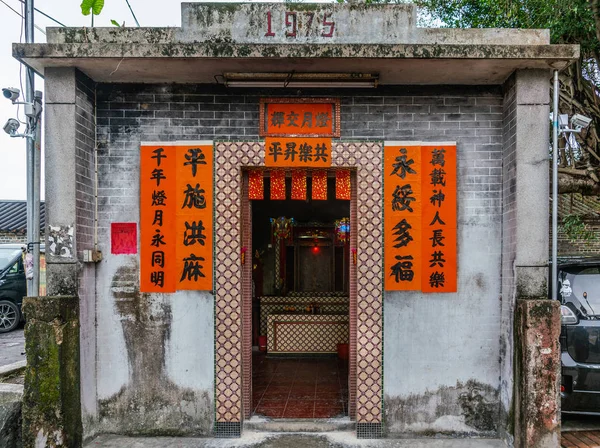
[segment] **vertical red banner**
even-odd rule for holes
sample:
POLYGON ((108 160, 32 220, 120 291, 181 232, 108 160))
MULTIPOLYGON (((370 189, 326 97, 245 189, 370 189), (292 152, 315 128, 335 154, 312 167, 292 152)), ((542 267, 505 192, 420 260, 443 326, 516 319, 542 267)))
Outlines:
POLYGON ((327 170, 315 170, 312 174, 312 200, 327 200, 327 170))
POLYGON ((390 142, 384 146, 384 248, 385 290, 407 291, 421 289, 421 248, 422 242, 421 217, 423 200, 421 181, 422 177, 421 146, 413 143, 390 142))
POLYGON ((423 268, 422 287, 422 292, 457 292, 457 188, 456 147, 455 143, 444 144, 444 143, 423 146, 422 174, 423 202, 422 235, 422 264, 423 268))
POLYGON ((264 179, 263 170, 249 170, 249 200, 264 200, 264 179))
POLYGON ((291 200, 306 200, 307 183, 307 179, 306 170, 302 169, 296 169, 292 171, 292 175, 291 200))
POLYGON ((341 200, 351 200, 350 181, 350 171, 346 170, 338 169, 336 172, 336 199, 341 200))
POLYGON ((190 142, 176 147, 176 255, 177 259, 175 272, 178 290, 213 290, 213 153, 213 146, 211 142, 190 142))
POLYGON ((176 257, 175 222, 173 218, 176 208, 176 159, 175 148, 172 144, 160 145, 152 144, 140 146, 140 242, 140 291, 169 293, 176 291, 176 257))
POLYGON ((270 200, 286 200, 285 171, 281 170, 271 170, 270 173, 270 200))

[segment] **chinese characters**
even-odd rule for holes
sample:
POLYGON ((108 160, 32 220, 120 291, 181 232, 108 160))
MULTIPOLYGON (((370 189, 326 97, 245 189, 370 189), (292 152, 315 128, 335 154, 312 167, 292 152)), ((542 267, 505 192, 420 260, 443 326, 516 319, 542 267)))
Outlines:
POLYGON ((456 147, 452 145, 429 145, 386 146, 384 157, 384 221, 385 265, 386 273, 385 290, 420 290, 424 292, 456 292, 456 147))
POLYGON ((331 139, 325 138, 285 138, 267 137, 265 141, 265 166, 293 167, 326 167, 331 166, 331 139))
POLYGON ((141 146, 141 153, 141 252, 141 291, 171 293, 182 289, 212 290, 212 226, 213 218, 212 195, 213 189, 212 158, 212 144, 184 146, 176 143, 159 146, 141 146))
POLYGON ((339 137, 341 132, 340 127, 340 99, 311 98, 311 100, 282 98, 260 99, 260 122, 259 135, 263 137, 339 137))
POLYGON ((178 166, 177 177, 177 206, 176 210, 177 258, 176 271, 177 289, 204 290, 212 290, 212 244, 213 200, 212 145, 201 145, 200 146, 178 147, 176 162, 178 166))
POLYGON ((423 162, 423 238, 422 242, 423 254, 423 268, 422 291, 427 292, 456 292, 456 150, 454 146, 438 145, 433 146, 424 146, 422 150, 423 162))
POLYGON ((421 220, 421 182, 420 147, 385 147, 384 158, 384 238, 386 243, 385 254, 385 263, 386 289, 401 290, 419 290, 421 274, 420 257, 421 251, 420 240, 421 220))
POLYGON ((140 151, 141 157, 141 196, 140 200, 141 216, 140 228, 141 232, 140 244, 141 272, 140 288, 142 292, 163 292, 167 293, 175 291, 175 275, 168 270, 175 264, 175 224, 163 217, 173 215, 175 208, 175 148, 172 144, 162 146, 142 146, 140 151))

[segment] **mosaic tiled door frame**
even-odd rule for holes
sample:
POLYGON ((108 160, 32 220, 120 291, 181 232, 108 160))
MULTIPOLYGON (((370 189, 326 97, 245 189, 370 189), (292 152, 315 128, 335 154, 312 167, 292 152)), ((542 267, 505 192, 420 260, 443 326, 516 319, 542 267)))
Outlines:
MULTIPOLYGON (((248 350, 251 320, 246 318, 249 308, 243 298, 251 287, 251 262, 241 265, 241 249, 251 243, 248 233, 241 230, 249 225, 250 209, 249 201, 242 200, 247 194, 247 185, 242 176, 242 167, 264 167, 264 142, 216 142, 215 147, 215 435, 221 437, 239 437, 250 391, 251 359, 248 350)), ((358 438, 379 438, 382 434, 383 402, 383 288, 382 276, 383 256, 382 164, 383 146, 378 142, 363 143, 335 142, 332 148, 332 168, 356 168, 356 181, 352 183, 351 226, 358 231, 351 233, 351 246, 357 248, 357 265, 351 269, 350 278, 350 348, 357 361, 350 363, 350 416, 355 415, 358 438)))

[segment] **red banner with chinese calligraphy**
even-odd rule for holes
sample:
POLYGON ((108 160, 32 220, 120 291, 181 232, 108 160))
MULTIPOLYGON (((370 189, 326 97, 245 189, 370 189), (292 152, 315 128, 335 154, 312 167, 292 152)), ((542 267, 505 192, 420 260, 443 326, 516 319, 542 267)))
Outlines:
POLYGON ((331 138, 292 137, 288 138, 280 137, 267 137, 265 140, 265 166, 288 167, 327 167, 331 166, 331 138))
POLYGON ((176 166, 177 170, 176 183, 176 260, 177 290, 213 290, 213 146, 211 142, 199 142, 176 146, 176 166))
POLYGON ((456 146, 453 142, 449 144, 429 144, 422 149, 422 185, 423 189, 422 244, 423 265, 422 280, 422 292, 457 292, 457 186, 456 163, 456 146))
POLYGON ((327 170, 315 170, 312 174, 312 200, 327 200, 327 170))
POLYGON ((173 218, 176 210, 176 151, 174 145, 143 145, 140 149, 140 220, 141 247, 140 252, 140 292, 157 292, 168 293, 175 292, 177 281, 175 269, 176 257, 176 224, 173 218))
POLYGON ((422 185, 421 146, 413 143, 404 144, 394 142, 384 147, 384 245, 385 289, 398 291, 421 290, 421 247, 422 239, 421 235, 422 185))
POLYGON ((339 119, 340 111, 340 102, 336 99, 293 99, 287 98, 275 99, 262 99, 260 106, 260 136, 287 136, 340 137, 339 119))

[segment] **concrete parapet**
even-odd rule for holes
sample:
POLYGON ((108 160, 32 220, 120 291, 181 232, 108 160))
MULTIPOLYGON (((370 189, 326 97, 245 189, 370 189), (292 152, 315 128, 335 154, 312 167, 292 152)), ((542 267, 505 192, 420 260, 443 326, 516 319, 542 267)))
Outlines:
POLYGON ((27 359, 23 401, 23 446, 27 448, 40 446, 49 447, 80 447, 82 442, 79 358, 79 305, 77 297, 65 296, 53 297, 28 297, 24 299, 23 310, 27 318, 25 330, 27 359))

